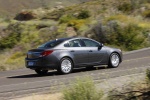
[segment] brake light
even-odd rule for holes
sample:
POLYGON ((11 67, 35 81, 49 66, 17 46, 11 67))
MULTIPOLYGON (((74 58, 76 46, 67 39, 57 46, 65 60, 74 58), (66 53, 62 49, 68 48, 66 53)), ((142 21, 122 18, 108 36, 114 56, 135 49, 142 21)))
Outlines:
POLYGON ((51 50, 47 51, 45 51, 41 53, 41 55, 42 57, 50 55, 53 51, 51 50))

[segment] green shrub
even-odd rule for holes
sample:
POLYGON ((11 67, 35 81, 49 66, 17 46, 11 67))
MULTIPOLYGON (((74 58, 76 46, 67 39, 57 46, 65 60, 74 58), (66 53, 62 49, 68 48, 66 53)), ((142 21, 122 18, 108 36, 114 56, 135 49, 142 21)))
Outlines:
POLYGON ((2 65, 0 65, 0 71, 6 71, 6 67, 2 65))
POLYGON ((137 0, 140 1, 138 2, 142 4, 145 3, 150 3, 150 0, 137 0))
POLYGON ((147 11, 144 11, 142 15, 147 18, 150 18, 150 10, 145 10, 147 11))
POLYGON ((146 71, 146 77, 149 83, 150 83, 150 70, 148 68, 146 71))
POLYGON ((71 20, 76 19, 71 15, 66 15, 62 16, 59 20, 60 25, 62 23, 66 23, 70 21, 71 20))
POLYGON ((85 19, 90 17, 90 12, 87 10, 82 10, 77 17, 79 19, 85 19))
POLYGON ((56 20, 56 21, 60 19, 62 16, 63 14, 64 16, 64 10, 62 9, 60 10, 54 10, 53 12, 47 13, 44 17, 43 15, 42 19, 49 19, 56 20))
POLYGON ((12 48, 13 47, 19 42, 21 38, 21 34, 23 30, 23 28, 19 26, 21 25, 18 23, 14 24, 10 24, 7 29, 9 33, 8 32, 9 35, 5 37, 0 40, 0 49, 12 48))
POLYGON ((46 23, 40 23, 35 27, 38 29, 40 29, 50 27, 50 25, 46 23))
POLYGON ((117 20, 121 22, 126 22, 131 21, 129 17, 126 15, 121 14, 117 14, 112 16, 111 16, 107 18, 106 19, 107 22, 115 20, 117 20))
POLYGON ((110 40, 107 41, 111 44, 116 44, 116 45, 125 47, 127 50, 133 50, 138 49, 144 46, 143 45, 143 44, 146 38, 144 36, 142 32, 144 31, 139 27, 138 26, 133 24, 130 24, 126 26, 122 26, 118 25, 113 28, 113 32, 111 29, 110 33, 111 32, 109 36, 108 37, 110 40))
POLYGON ((18 68, 16 69, 23 67, 24 65, 24 60, 26 53, 19 51, 21 52, 16 51, 18 52, 14 52, 13 54, 8 54, 11 56, 8 56, 6 60, 4 62, 3 66, 7 68, 5 70, 15 69, 18 68))
POLYGON ((133 10, 133 8, 131 4, 132 3, 126 2, 124 2, 117 7, 118 9, 119 10, 123 12, 129 12, 133 10))
POLYGON ((67 100, 100 100, 102 98, 103 94, 102 92, 98 92, 95 87, 94 82, 93 83, 92 79, 86 78, 84 79, 80 79, 76 80, 76 81, 71 87, 66 89, 67 90, 64 90, 63 94, 64 98, 62 99, 67 100))
POLYGON ((116 21, 111 21, 109 22, 105 25, 104 25, 101 23, 97 24, 93 27, 89 31, 85 33, 85 36, 89 37, 106 44, 109 45, 118 46, 123 49, 126 50, 130 50, 128 51, 132 50, 139 49, 143 47, 146 47, 148 42, 147 40, 147 36, 146 34, 148 33, 145 33, 145 29, 138 26, 139 25, 131 24, 123 24, 116 21))
POLYGON ((117 88, 109 92, 108 96, 108 100, 150 100, 150 94, 149 96, 150 92, 150 70, 148 69, 147 68, 146 75, 146 79, 148 80, 144 81, 140 81, 137 83, 135 83, 131 82, 130 84, 126 85, 120 89, 117 89, 117 88))
POLYGON ((74 29, 79 30, 81 26, 85 25, 86 24, 86 20, 82 19, 73 19, 75 20, 71 20, 68 22, 68 26, 74 27, 74 29))
POLYGON ((12 59, 16 59, 20 57, 24 56, 24 53, 20 52, 16 52, 9 58, 12 59))
POLYGON ((147 0, 124 0, 126 1, 121 1, 120 5, 117 6, 118 10, 119 10, 125 13, 131 13, 133 10, 133 12, 141 7, 142 4, 147 2, 147 0))

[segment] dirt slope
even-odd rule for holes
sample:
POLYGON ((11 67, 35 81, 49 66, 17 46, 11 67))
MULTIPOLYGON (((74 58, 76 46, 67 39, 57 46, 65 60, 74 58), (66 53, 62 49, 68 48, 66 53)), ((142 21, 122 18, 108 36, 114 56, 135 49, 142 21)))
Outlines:
POLYGON ((11 17, 15 15, 16 15, 16 13, 21 11, 23 9, 29 9, 38 8, 44 6, 52 7, 56 6, 60 4, 66 6, 78 3, 86 2, 87 1, 91 1, 89 0, 0 0, 0 17, 3 17, 7 15, 7 16, 11 16, 11 17))

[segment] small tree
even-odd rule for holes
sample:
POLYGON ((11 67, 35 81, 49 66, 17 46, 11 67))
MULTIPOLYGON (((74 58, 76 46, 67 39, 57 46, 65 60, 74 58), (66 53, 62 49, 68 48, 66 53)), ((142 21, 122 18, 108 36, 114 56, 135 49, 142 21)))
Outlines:
POLYGON ((90 12, 87 10, 82 10, 77 17, 79 19, 85 19, 90 17, 90 12))

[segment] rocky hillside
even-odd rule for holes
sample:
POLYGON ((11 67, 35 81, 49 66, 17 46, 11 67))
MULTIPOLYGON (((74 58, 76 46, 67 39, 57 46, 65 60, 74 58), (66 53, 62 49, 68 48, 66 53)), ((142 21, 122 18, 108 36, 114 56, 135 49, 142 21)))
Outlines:
POLYGON ((0 0, 0 17, 3 16, 1 17, 10 16, 15 16, 16 14, 17 13, 24 9, 33 9, 41 7, 49 7, 51 8, 56 6, 60 4, 62 4, 64 6, 68 6, 74 4, 76 4, 86 2, 91 0, 0 0))

